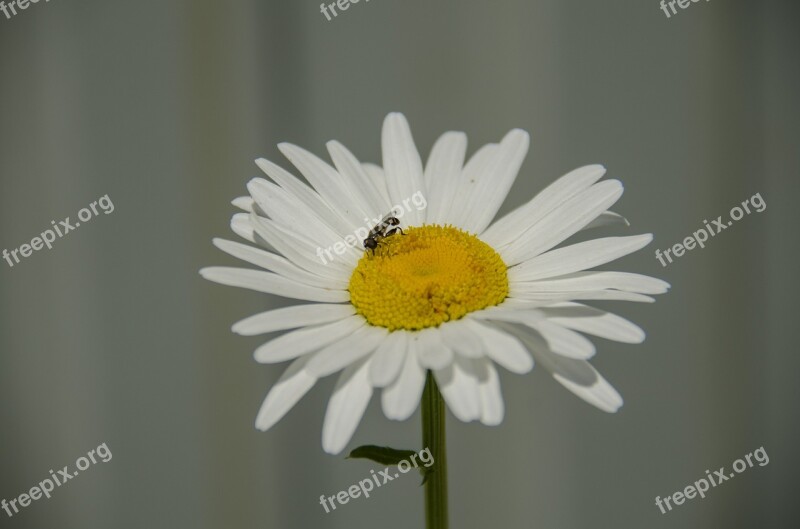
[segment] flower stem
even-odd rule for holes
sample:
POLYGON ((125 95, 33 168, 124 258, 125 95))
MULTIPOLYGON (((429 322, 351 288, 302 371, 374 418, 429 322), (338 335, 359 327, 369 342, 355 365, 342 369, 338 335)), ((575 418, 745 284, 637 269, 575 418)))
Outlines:
POLYGON ((446 448, 445 410, 444 401, 431 372, 428 371, 422 402, 423 449, 429 448, 434 462, 425 484, 425 507, 426 529, 448 529, 447 463, 446 448))

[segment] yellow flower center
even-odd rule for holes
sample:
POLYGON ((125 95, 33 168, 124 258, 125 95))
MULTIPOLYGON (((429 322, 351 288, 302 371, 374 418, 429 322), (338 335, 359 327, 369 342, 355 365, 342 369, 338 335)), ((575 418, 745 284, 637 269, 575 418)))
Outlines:
POLYGON ((404 234, 393 234, 382 240, 374 253, 367 250, 350 277, 349 290, 353 307, 373 325, 385 327, 392 331, 397 329, 418 330, 461 318, 467 313, 498 304, 504 300, 508 293, 507 267, 498 254, 488 245, 473 235, 451 226, 428 225, 406 229, 404 234))

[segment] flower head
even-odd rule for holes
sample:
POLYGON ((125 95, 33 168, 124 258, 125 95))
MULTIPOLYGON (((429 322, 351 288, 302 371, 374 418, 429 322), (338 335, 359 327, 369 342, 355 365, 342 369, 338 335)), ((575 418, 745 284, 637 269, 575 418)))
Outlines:
POLYGON ((406 420, 417 409, 428 369, 432 371, 450 410, 459 420, 495 425, 503 420, 504 408, 496 365, 518 374, 532 370, 534 359, 570 391, 604 411, 615 412, 623 402, 618 393, 587 361, 596 351, 586 334, 626 343, 643 342, 645 332, 624 318, 580 303, 587 300, 654 301, 650 295, 666 292, 669 285, 661 280, 632 273, 589 270, 645 247, 652 235, 609 237, 568 245, 561 244, 580 230, 628 222, 608 209, 623 195, 619 180, 600 181, 606 170, 600 165, 585 166, 562 176, 524 205, 491 224, 516 177, 528 148, 528 134, 515 128, 498 143, 483 146, 465 163, 466 135, 451 131, 439 137, 424 168, 404 116, 389 113, 383 127, 383 167, 361 163, 335 140, 327 144, 334 166, 289 143, 278 146, 311 186, 265 159, 256 162, 270 179, 255 178, 248 185, 249 195, 233 202, 246 212, 233 215, 232 229, 252 245, 216 239, 218 248, 263 270, 217 267, 201 269, 201 274, 212 281, 313 303, 271 310, 235 323, 232 330, 245 336, 289 330, 256 349, 255 359, 265 364, 293 360, 279 381, 271 388, 255 421, 258 429, 268 430, 322 377, 341 371, 327 410, 323 428, 323 448, 330 453, 340 453, 352 436, 376 387, 382 389, 382 407, 387 418, 406 420), (361 241, 372 238, 367 251, 361 241))

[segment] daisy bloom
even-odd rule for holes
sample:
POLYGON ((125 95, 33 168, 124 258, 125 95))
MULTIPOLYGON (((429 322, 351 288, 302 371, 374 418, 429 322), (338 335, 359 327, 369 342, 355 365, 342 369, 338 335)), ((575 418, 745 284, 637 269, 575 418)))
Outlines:
POLYGON ((646 333, 625 318, 582 303, 591 300, 651 301, 670 287, 665 281, 634 273, 590 270, 645 247, 653 239, 650 234, 601 238, 564 245, 565 240, 585 229, 628 222, 608 209, 623 195, 623 185, 617 180, 601 180, 606 169, 599 165, 584 166, 562 176, 522 206, 492 223, 510 190, 528 150, 529 136, 524 130, 511 130, 499 143, 482 146, 465 162, 467 139, 463 132, 446 132, 436 141, 424 166, 404 115, 394 112, 385 118, 382 133, 383 166, 362 163, 338 141, 326 144, 334 165, 295 145, 284 143, 278 147, 308 183, 265 159, 256 160, 268 178, 255 178, 248 183, 249 196, 233 200, 244 212, 233 215, 232 230, 250 244, 214 239, 216 247, 260 269, 213 267, 200 270, 205 279, 305 302, 253 315, 233 325, 233 331, 246 336, 289 330, 257 348, 254 359, 262 363, 292 362, 268 393, 255 421, 258 429, 267 431, 321 378, 341 371, 321 428, 323 450, 334 455, 346 448, 376 388, 380 388, 382 409, 389 419, 406 420, 418 407, 430 372, 450 412, 460 420, 496 425, 502 421, 505 410, 496 366, 521 375, 531 370, 535 361, 571 392, 605 412, 616 412, 623 402, 619 394, 588 362, 596 351, 587 334, 625 343, 642 343, 646 333), (363 239, 389 212, 395 215, 403 232, 378 229, 377 248, 364 251, 363 239))

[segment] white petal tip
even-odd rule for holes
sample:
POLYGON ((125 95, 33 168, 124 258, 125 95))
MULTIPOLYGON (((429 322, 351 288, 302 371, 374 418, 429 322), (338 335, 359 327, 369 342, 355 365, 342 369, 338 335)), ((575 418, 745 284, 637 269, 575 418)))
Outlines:
POLYGON ((613 393, 607 396, 602 405, 596 402, 595 404, 599 409, 607 413, 617 413, 623 405, 623 400, 621 395, 617 391, 612 389, 613 393))
POLYGON ((255 423, 255 428, 260 431, 265 432, 269 430, 277 421, 271 421, 265 420, 258 416, 255 423))
POLYGON ((530 363, 530 364, 526 366, 521 367, 513 373, 518 374, 523 375, 528 373, 532 371, 534 367, 534 363, 532 359, 530 363))
POLYGON ((448 131, 442 134, 442 138, 447 138, 452 140, 463 141, 467 141, 468 138, 466 133, 461 131, 448 131))
POLYGON ((328 150, 341 150, 346 148, 338 141, 336 140, 329 140, 325 145, 328 150))
POLYGON ((236 207, 245 211, 250 211, 253 201, 252 197, 246 196, 242 196, 231 200, 231 204, 236 207))
POLYGON ((416 410, 420 403, 418 403, 410 410, 388 410, 385 408, 390 407, 383 403, 382 404, 383 412, 387 419, 395 421, 404 421, 410 418, 416 410))
POLYGON ((526 131, 519 128, 515 128, 508 132, 505 138, 506 140, 511 139, 525 143, 525 144, 529 144, 530 140, 530 134, 526 131))
POLYGON ((337 455, 343 451, 344 447, 344 446, 338 447, 340 446, 327 446, 323 443, 323 450, 330 455, 337 455))
POLYGON ((267 173, 269 168, 270 168, 270 163, 267 159, 263 158, 259 158, 255 160, 255 164, 264 172, 267 173))
POLYGON ((287 158, 291 160, 294 153, 300 148, 288 142, 280 142, 277 146, 281 153, 287 158))
POLYGON ((397 112, 391 112, 385 117, 383 124, 384 129, 398 127, 405 130, 410 131, 410 127, 407 119, 403 113, 397 112))
MULTIPOLYGON (((613 187, 617 188, 619 193, 620 193, 621 195, 624 190, 624 185, 621 180, 615 179, 609 179, 611 180, 606 180, 603 182, 608 182, 613 183, 613 187)), ((606 185, 610 185, 612 184, 608 184, 606 185)), ((602 181, 601 184, 603 183, 602 181)))
POLYGON ((251 336, 252 334, 244 332, 241 325, 237 322, 238 323, 233 324, 231 328, 231 331, 236 334, 243 336, 251 336))
POLYGON ((264 364, 271 363, 268 359, 262 351, 261 353, 260 348, 254 351, 253 356, 254 360, 258 363, 264 364))
MULTIPOLYGON (((218 237, 214 237, 216 238, 212 238, 212 244, 216 247, 222 250, 222 246, 224 246, 226 240, 218 237)), ((202 273, 202 268, 201 271, 202 273)))

